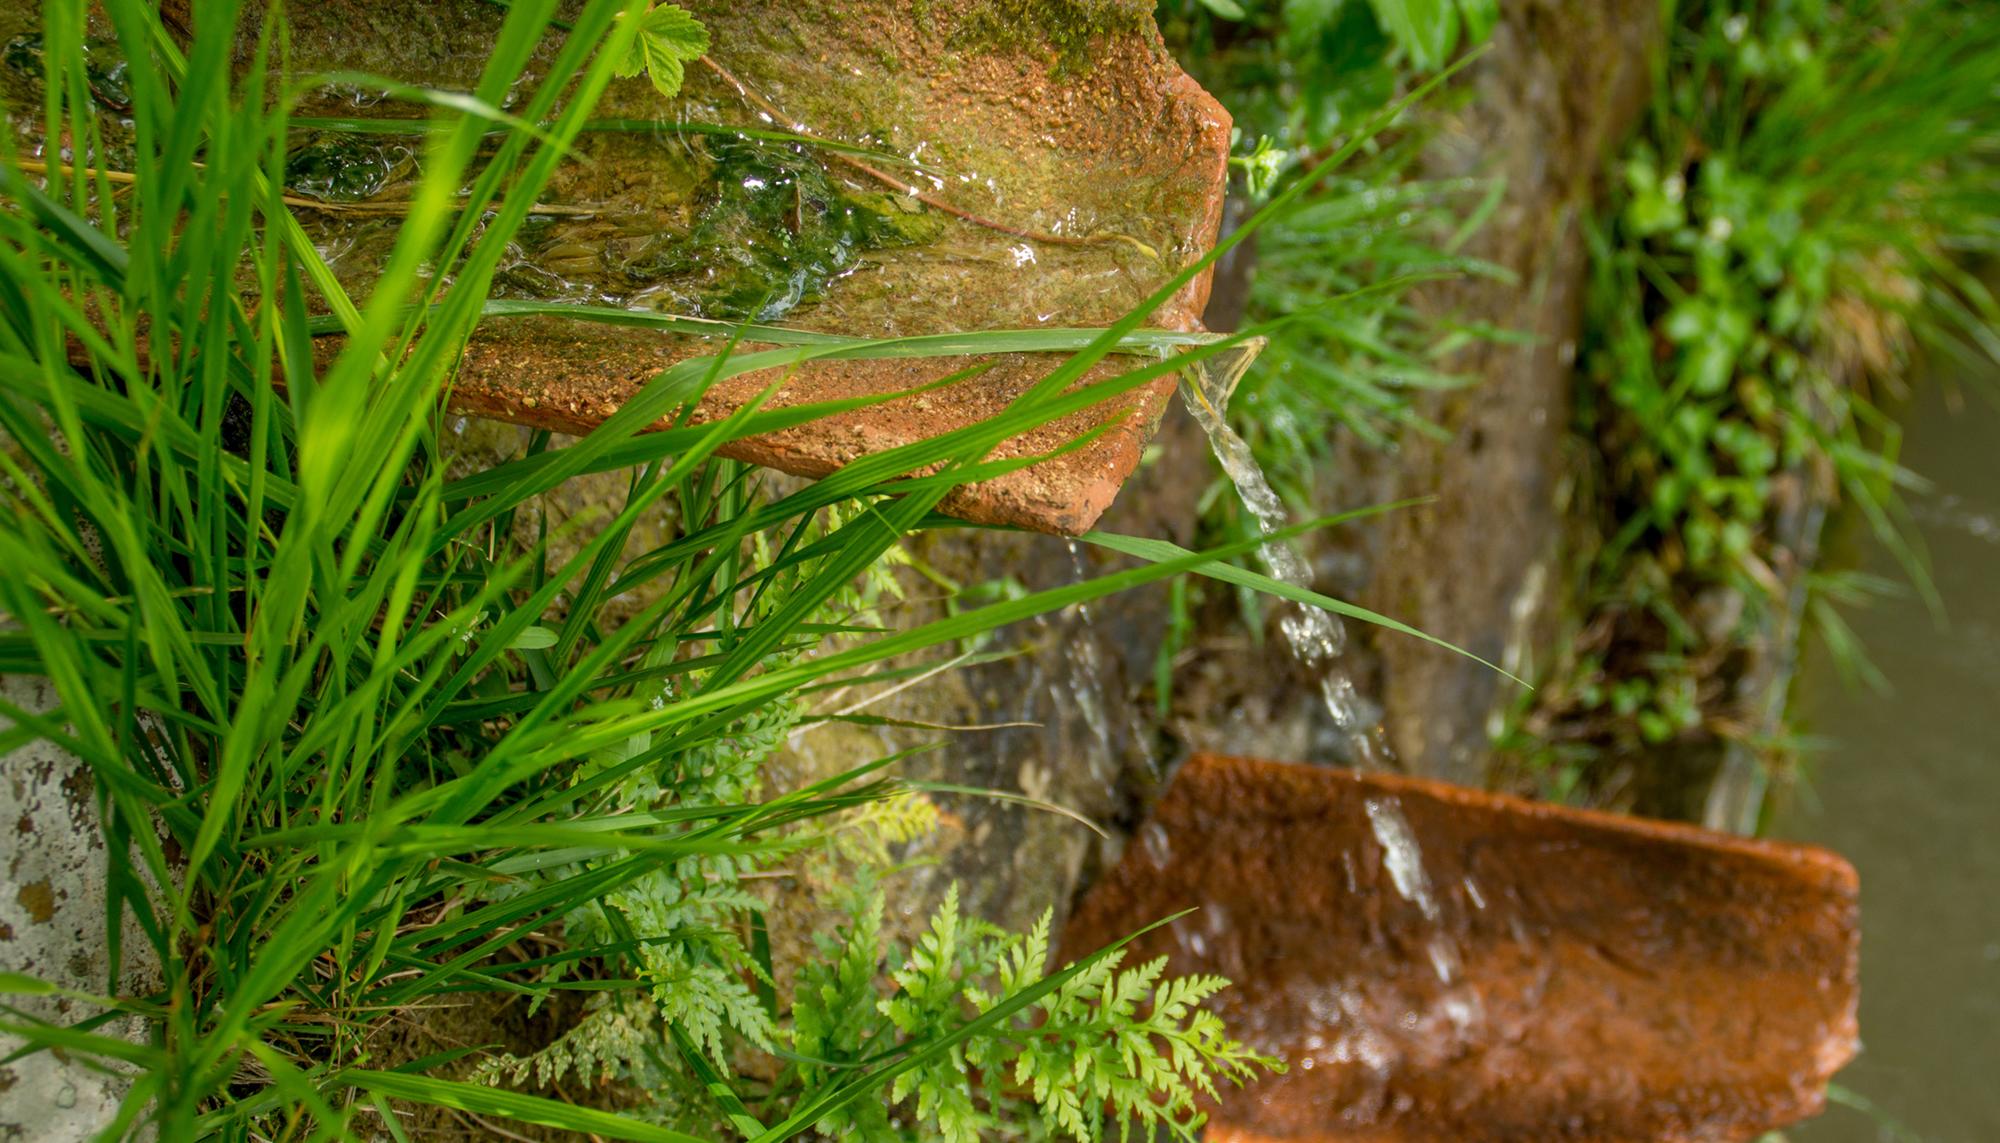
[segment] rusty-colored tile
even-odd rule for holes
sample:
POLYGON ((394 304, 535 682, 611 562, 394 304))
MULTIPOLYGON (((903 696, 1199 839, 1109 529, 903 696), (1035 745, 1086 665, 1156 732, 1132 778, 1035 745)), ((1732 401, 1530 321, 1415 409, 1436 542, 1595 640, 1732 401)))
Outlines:
POLYGON ((1219 972, 1237 982, 1218 1002, 1237 1034, 1289 1060, 1291 1070, 1229 1097, 1215 1115, 1210 1141, 1368 1141, 1372 1143, 1507 1143, 1554 1140, 1665 1143, 1746 1140, 1820 1111, 1827 1079, 1856 1051, 1858 884, 1852 866, 1824 849, 1724 836, 1691 827, 1577 811, 1418 780, 1200 755, 1189 761, 1116 868, 1087 896, 1064 936, 1072 957, 1186 907, 1199 911, 1140 941, 1134 956, 1170 955, 1174 972, 1219 972))
MULTIPOLYGON (((916 387, 983 359, 991 368, 953 386, 724 446, 722 455, 809 477, 823 476, 856 458, 970 425, 997 413, 1060 360, 1047 355, 1011 354, 992 358, 821 362, 805 365, 765 407, 771 409, 916 387)), ((469 344, 450 404, 455 411, 570 433, 586 433, 631 396, 658 370, 698 351, 689 341, 640 331, 546 319, 510 319, 483 327, 469 344)), ((1008 441, 993 453, 994 459, 1049 452, 1114 418, 1121 418, 1088 446, 956 491, 940 507, 974 522, 1005 524, 1068 536, 1088 532, 1138 464, 1140 454, 1173 394, 1173 379, 1166 378, 1008 441)), ((697 420, 723 418, 770 383, 769 374, 757 372, 719 383, 698 409, 697 420)), ((1113 361, 1094 367, 1083 383, 1104 380, 1132 363, 1113 361)))
MULTIPOLYGON (((1050 6, 1047 29, 990 0, 695 0, 689 4, 712 30, 712 57, 723 70, 692 66, 681 103, 668 109, 643 78, 612 85, 598 114, 635 120, 670 115, 791 130, 924 156, 942 176, 934 183, 910 175, 948 231, 925 246, 874 250, 782 321, 803 328, 865 336, 1108 324, 1215 242, 1226 180, 1230 116, 1171 60, 1141 0, 1097 0, 1050 6), (1076 29, 1085 11, 1110 31, 1087 39, 1076 29), (990 226, 949 216, 975 214, 990 226)), ((662 367, 716 345, 650 331, 515 317, 483 325, 465 358, 451 398, 456 410, 572 433, 591 429, 662 367)), ((1164 379, 1008 444, 998 456, 1044 453, 1123 413, 1115 427, 1082 449, 960 491, 944 507, 966 518, 1071 534, 1089 529, 1130 473, 1173 391, 1164 379)), ((444 86, 468 86, 501 12, 476 0, 319 0, 285 5, 299 68, 372 71, 444 86)), ((1060 359, 1014 355, 973 381, 728 447, 724 454, 808 476, 820 476, 859 456, 962 427, 998 411, 1060 359)), ((555 208, 605 209, 608 217, 547 220, 568 252, 642 241, 648 226, 669 227, 674 211, 647 207, 657 154, 635 147, 632 136, 591 136, 577 146, 589 163, 567 164, 541 198, 555 208)), ((789 380, 776 404, 798 404, 909 387, 965 368, 963 359, 808 364, 789 380)), ((1209 289, 1205 273, 1154 316, 1161 328, 1195 329, 1209 289)), ((697 415, 719 418, 770 382, 763 374, 721 384, 697 415)), ((883 181, 835 158, 828 169, 856 191, 885 192, 883 181)), ((513 297, 534 294, 535 268, 502 285, 513 297)), ((339 221, 316 220, 314 236, 336 246, 339 221)), ((352 254, 343 276, 365 281, 369 262, 352 254)))

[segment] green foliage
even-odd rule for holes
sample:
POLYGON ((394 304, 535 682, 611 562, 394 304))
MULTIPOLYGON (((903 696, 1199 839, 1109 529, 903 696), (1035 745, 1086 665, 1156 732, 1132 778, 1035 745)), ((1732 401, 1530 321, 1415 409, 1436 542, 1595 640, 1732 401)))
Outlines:
MULTIPOLYGON (((1372 446, 1388 448, 1401 430, 1433 431, 1411 403, 1416 392, 1462 384, 1439 364, 1470 338, 1485 335, 1415 310, 1409 288, 1422 279, 1496 272, 1461 251, 1498 202, 1499 187, 1471 179, 1427 180, 1413 172, 1426 136, 1422 128, 1400 120, 1375 137, 1337 179, 1320 180, 1271 217, 1258 240, 1247 308, 1248 321, 1280 320, 1262 359, 1239 385, 1236 424, 1279 489, 1297 502, 1310 502, 1310 471, 1327 456, 1337 424, 1372 446)), ((1456 42, 1459 13, 1451 6, 1288 1, 1253 6, 1240 21, 1224 25, 1185 3, 1161 4, 1162 26, 1183 59, 1233 111, 1242 145, 1233 160, 1253 201, 1261 201, 1305 177, 1316 156, 1343 143, 1390 104, 1410 73, 1435 70, 1445 59, 1416 64, 1383 29, 1390 15, 1418 29, 1426 40, 1456 42)), ((1247 534, 1252 525, 1223 511, 1214 521, 1224 534, 1247 534)), ((1491 31, 1480 24, 1474 41, 1491 31)))
POLYGON ((1461 47, 1475 47, 1489 37, 1498 19, 1498 0, 1249 0, 1218 5, 1204 0, 1159 0, 1156 17, 1179 58, 1228 106, 1247 140, 1269 137, 1285 150, 1325 148, 1392 100, 1400 84, 1412 75, 1425 75, 1443 68, 1461 47))
MULTIPOLYGON (((1260 0, 1229 21, 1187 0, 1165 0, 1157 7, 1164 34, 1180 59, 1233 112, 1239 136, 1232 166, 1242 174, 1240 191, 1256 204, 1304 179, 1316 158, 1363 131, 1372 138, 1337 178, 1316 181, 1273 217, 1260 235, 1249 265, 1245 322, 1275 322, 1263 354, 1234 391, 1229 418, 1279 494, 1294 506, 1315 502, 1314 478, 1344 439, 1391 450, 1405 432, 1441 433, 1419 410, 1427 394, 1468 383, 1446 363, 1470 341, 1504 335, 1416 307, 1415 286, 1433 278, 1504 275, 1464 250, 1499 203, 1502 185, 1475 179, 1426 179, 1415 170, 1428 134, 1422 123, 1400 118, 1376 135, 1368 126, 1416 76, 1442 66, 1461 39, 1472 45, 1491 33, 1490 20, 1467 21, 1452 3, 1365 3, 1360 0, 1260 0)), ((1235 539, 1253 537, 1260 527, 1219 479, 1201 499, 1203 535, 1235 539)), ((1189 630, 1184 621, 1163 645, 1156 666, 1156 702, 1170 704, 1171 664, 1189 630)), ((1262 633, 1257 593, 1242 591, 1235 601, 1251 632, 1262 633)), ((1183 620, 1192 608, 1185 591, 1177 602, 1183 620)))
POLYGON ((685 65, 706 56, 710 45, 709 32, 693 16, 675 3, 655 4, 639 18, 639 33, 626 50, 614 73, 621 78, 630 78, 644 71, 660 94, 669 98, 677 97, 683 84, 685 65))
MULTIPOLYGON (((624 993, 612 994, 555 1042, 526 1057, 496 1056, 481 1063, 477 1075, 489 1081, 554 1083, 573 1070, 591 1079, 630 1081, 645 1091, 666 1088, 681 1070, 659 1061, 675 1038, 683 1038, 720 1070, 730 1068, 730 1052, 742 1043, 766 1053, 778 1044, 777 1012, 759 992, 772 986, 771 966, 745 938, 766 903, 747 889, 743 879, 827 845, 887 862, 879 848, 852 841, 845 821, 854 816, 894 834, 905 818, 886 810, 909 799, 899 798, 834 817, 805 837, 753 853, 692 856, 646 872, 615 891, 570 911, 562 923, 566 941, 584 947, 628 945, 647 1005, 624 993)), ((763 794, 763 771, 807 713, 801 695, 787 692, 684 750, 670 766, 628 769, 604 791, 607 805, 629 814, 724 812, 753 802, 763 794)), ((826 600, 804 628, 830 633, 873 629, 875 599, 898 590, 883 561, 826 600)), ((588 778, 650 753, 657 739, 647 732, 598 750, 578 774, 588 778)), ((790 569, 734 620, 746 628, 767 620, 796 585, 802 569, 790 569)), ((652 690, 661 705, 700 690, 709 670, 699 668, 662 678, 652 690)), ((701 1103, 667 1100, 654 1113, 692 1131, 711 1122, 712 1110, 701 1103)), ((553 884, 626 857, 621 853, 583 863, 538 869, 527 878, 534 884, 553 884)), ((849 514, 832 508, 800 536, 807 545, 837 531, 849 514)), ((801 661, 803 645, 789 645, 766 657, 760 669, 775 669, 801 661)), ((749 554, 759 566, 783 565, 761 535, 753 538, 749 554)), ((550 986, 564 975, 560 964, 539 982, 550 986)), ((748 471, 726 464, 723 471, 746 476, 748 471)))
MULTIPOLYGON (((1090 960, 1043 976, 1038 943, 952 920, 954 958, 894 957, 908 1033, 880 1006, 860 1011, 896 1048, 776 1089, 737 1068, 799 1032, 799 1014, 779 1001, 747 878, 786 856, 840 843, 839 813, 897 792, 875 764, 785 793, 761 790, 758 770, 816 688, 856 684, 890 661, 974 640, 1004 624, 1185 573, 1223 576, 1257 541, 1152 557, 1095 580, 999 599, 902 631, 853 622, 866 580, 910 529, 954 527, 934 509, 955 488, 1024 461, 987 459, 1002 443, 1236 345, 1138 328, 1201 267, 1190 267, 1110 328, 875 340, 691 322, 669 315, 489 303, 488 287, 531 208, 642 32, 643 2, 584 4, 557 25, 553 0, 512 4, 473 93, 382 87, 429 115, 393 249, 366 297, 346 291, 280 195, 297 139, 258 55, 237 67, 242 4, 200 3, 184 38, 139 0, 102 4, 130 85, 129 119, 105 116, 90 10, 49 0, 40 33, 40 128, 86 162, 119 136, 120 168, 43 169, 0 145, 0 610, 0 667, 49 679, 57 710, 1 709, 0 753, 43 738, 83 759, 97 779, 113 982, 129 923, 161 971, 157 990, 88 1002, 70 1026, 11 1015, 0 1026, 36 1050, 117 1063, 135 1078, 112 1138, 371 1138, 417 1103, 620 1139, 687 1140, 659 1122, 486 1083, 584 1074, 659 1078, 652 1115, 769 1143, 901 1088, 924 1120, 1000 1115, 976 1058, 1013 1065, 1070 1124, 1101 1096, 1138 1119, 1171 1113, 1118 1103, 1151 1091, 1185 1123, 1188 1091, 1254 1063, 1191 1005, 1216 987, 1090 960), (895 398, 896 393, 772 410, 755 398, 721 421, 690 420, 709 386, 822 358, 969 356, 1001 351, 1053 352, 1048 372, 988 421, 860 459, 819 481, 767 499, 715 452, 728 442, 895 398), (561 447, 538 434, 521 457, 457 474, 438 438, 445 389, 477 323, 555 314, 755 340, 662 369, 589 436, 561 447), (401 1013, 513 997, 544 1007, 570 990, 601 998, 547 1054, 488 1065, 385 1048, 401 1013), (540 497, 574 475, 625 471, 626 496, 573 528, 576 554, 559 560, 534 526, 540 497), (1064 1086, 1053 1067, 1084 1026, 1121 1038, 1064 1086), (144 1018, 153 1035, 137 1044, 97 1030, 105 1011, 144 1018), (1094 368, 1119 348, 1180 351, 1106 376, 1094 368), (628 552, 643 518, 662 533, 648 551, 628 552)), ((849 1013, 826 1010, 806 1032, 838 1039, 849 1013)))
MULTIPOLYGON (((1465 39, 1475 44, 1486 39, 1499 19, 1499 0, 1369 0, 1379 24, 1419 71, 1434 70, 1447 62, 1460 41, 1461 30, 1465 39)), ((1306 9, 1326 24, 1326 9, 1340 7, 1325 0, 1292 0, 1286 6, 1306 9)))
MULTIPOLYGON (((1612 199, 1591 237, 1592 273, 1578 423, 1606 460, 1597 494, 1605 540, 1588 572, 1586 636, 1553 673, 1511 744, 1533 752, 1564 744, 1568 764, 1715 733, 1731 723, 1725 683, 1774 611, 1788 608, 1797 550, 1814 542, 1811 505, 1834 493, 1901 554, 1912 580, 1928 591, 1921 554, 1900 524, 1899 495, 1920 483, 1896 464, 1898 434, 1871 396, 1902 369, 1911 332, 1951 352, 2000 347, 1989 328, 1993 302, 1952 261, 1989 244, 2000 209, 2000 115, 1991 94, 2000 83, 2000 28, 1971 8, 1943 1, 1834 7, 1800 0, 1682 5, 1649 126, 1614 172, 1612 199)), ((1829 631, 1830 609, 1814 604, 1817 620, 1829 631)))
MULTIPOLYGON (((1119 1136, 1193 1138, 1202 1121, 1195 1098, 1218 1098, 1217 1080, 1241 1084, 1258 1070, 1283 1067, 1228 1038, 1218 1017, 1198 1005, 1228 984, 1218 977, 1163 978, 1164 959, 1120 971, 1122 953, 1112 953, 1071 976, 1030 1008, 979 1030, 979 1034, 899 1077, 882 1102, 853 1105, 818 1121, 818 1130, 833 1137, 938 1139, 967 1143, 1039 1122, 1080 1143, 1101 1139, 1107 1115, 1119 1124, 1119 1136)), ((998 1001, 1042 984, 1050 953, 1048 915, 1026 934, 1011 934, 960 916, 954 886, 913 948, 901 950, 883 940, 879 895, 858 908, 852 928, 822 940, 823 959, 800 975, 795 1046, 805 1080, 905 1043, 945 1038, 994 1011, 998 1001)))

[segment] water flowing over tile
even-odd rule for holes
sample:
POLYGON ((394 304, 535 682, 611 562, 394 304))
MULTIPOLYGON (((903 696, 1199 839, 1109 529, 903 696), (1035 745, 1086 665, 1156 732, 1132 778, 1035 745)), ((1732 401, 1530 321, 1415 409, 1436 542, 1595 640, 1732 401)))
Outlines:
POLYGON ((1852 867, 1826 850, 1739 838, 1689 827, 1573 810, 1404 777, 1199 755, 1187 762, 1121 862, 1087 895, 1064 936, 1065 955, 1076 956, 1182 910, 1196 910, 1138 940, 1130 957, 1169 956, 1171 972, 1216 972, 1236 982, 1216 1003, 1235 1035, 1287 1059, 1290 1068, 1220 1102, 1207 1138, 1243 1143, 1285 1139, 1309 1143, 1493 1143, 1552 1138, 1581 1141, 1747 1141, 1819 1110, 1828 1077, 1855 1052, 1858 981, 1857 887, 1852 867))

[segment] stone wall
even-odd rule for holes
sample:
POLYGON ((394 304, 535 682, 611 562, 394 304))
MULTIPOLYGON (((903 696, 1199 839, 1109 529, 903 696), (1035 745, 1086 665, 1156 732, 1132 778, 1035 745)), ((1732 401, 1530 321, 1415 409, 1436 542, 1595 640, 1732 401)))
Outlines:
MULTIPOLYGON (((1395 515, 1370 533, 1362 579, 1364 602, 1493 661, 1517 669, 1554 635, 1552 621, 1564 603, 1562 555, 1573 371, 1587 270, 1582 229, 1596 183, 1650 93, 1647 67, 1659 6, 1651 0, 1527 0, 1509 5, 1490 52, 1472 76, 1473 98, 1431 155, 1432 174, 1504 177, 1507 197, 1471 251, 1517 274, 1517 283, 1477 282, 1443 291, 1432 302, 1474 319, 1533 335, 1531 345, 1484 343, 1457 364, 1480 384, 1435 396, 1424 412, 1453 434, 1445 443, 1411 435, 1388 470, 1369 481, 1372 501, 1434 495, 1434 505, 1395 515)), ((1378 690, 1396 752, 1413 771, 1477 785, 1485 774, 1489 720, 1514 684, 1475 663, 1409 639, 1380 638, 1378 690)), ((1329 503, 1345 505, 1343 473, 1330 480, 1329 503)))
MULTIPOLYGON (((0 859, 6 862, 7 887, 0 895, 0 969, 98 996, 107 991, 109 968, 104 931, 106 911, 104 856, 93 776, 82 761, 42 741, 0 756, 0 859)), ((130 1085, 124 1078, 57 1053, 43 1052, 0 1066, 0 1140, 79 1140, 91 1137, 110 1123, 130 1085)), ((158 968, 138 926, 128 923, 123 941, 125 961, 120 984, 127 994, 150 992, 158 986, 158 968)), ((41 679, 0 676, 0 699, 23 711, 41 714, 57 707, 53 690, 41 679)), ((73 1023, 98 1011, 72 999, 56 996, 6 998, 28 1016, 56 1023, 73 1023)), ((123 1021, 101 1030, 138 1039, 144 1032, 135 1021, 123 1021)), ((0 1055, 22 1046, 18 1038, 0 1034, 0 1055)), ((0 716, 0 732, 13 728, 0 716)))

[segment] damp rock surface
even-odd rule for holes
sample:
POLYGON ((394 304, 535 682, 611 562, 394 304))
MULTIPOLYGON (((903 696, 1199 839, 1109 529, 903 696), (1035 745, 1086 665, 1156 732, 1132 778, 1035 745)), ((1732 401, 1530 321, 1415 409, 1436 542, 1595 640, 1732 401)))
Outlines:
MULTIPOLYGON (((1215 243, 1226 177, 1231 119, 1168 55, 1146 5, 1125 0, 687 0, 712 34, 710 51, 671 100, 642 76, 614 83, 501 262, 495 296, 693 317, 778 322, 798 331, 869 338, 1002 329, 1097 328, 1128 314, 1215 243)), ((998 413, 1064 359, 1055 354, 804 363, 770 397, 769 409, 910 390, 980 363, 986 370, 959 383, 723 446, 722 454, 817 478, 859 457, 959 429, 998 413)), ((465 356, 450 398, 457 411, 576 434, 602 423, 669 365, 720 350, 721 340, 538 316, 488 318, 465 356)), ((365 294, 387 259, 424 158, 416 136, 325 128, 354 119, 411 120, 423 111, 349 82, 308 89, 288 168, 297 216, 350 290, 365 294)), ((1171 396, 1172 379, 1157 377, 1005 441, 990 459, 1043 459, 953 493, 943 508, 970 519, 1075 535, 1088 529, 1118 493, 1171 396)), ((281 4, 295 74, 365 73, 454 91, 475 87, 506 10, 479 0, 328 0, 281 4)), ((780 375, 769 369, 719 382, 700 402, 697 420, 722 418, 758 398, 780 375)), ((1206 272, 1175 291, 1148 319, 1162 329, 1195 330, 1209 288, 1206 272)), ((40 107, 33 59, 0 52, 0 89, 16 106, 40 107)), ((0 45, 37 42, 32 0, 0 0, 0 45)), ((504 104, 520 105, 561 45, 548 35, 504 104)), ((238 65, 251 66, 262 10, 246 15, 238 65)), ((12 125, 26 154, 39 149, 37 118, 17 115, 12 125)), ((114 161, 130 152, 115 116, 102 116, 114 161)), ((1107 360, 1082 380, 1100 381, 1144 362, 1107 360)), ((169 25, 186 23, 188 4, 167 4, 169 25)))
MULTIPOLYGON (((0 856, 6 863, 5 893, 0 895, 0 969, 89 994, 104 995, 111 974, 105 931, 106 904, 104 843, 99 827, 94 779, 85 762, 40 740, 0 756, 0 821, 6 823, 0 856)), ((87 1140, 111 1124, 131 1084, 127 1076, 49 1051, 0 1064, 0 1139, 87 1140)), ((158 965, 136 923, 126 923, 119 988, 127 995, 149 993, 159 986, 158 965)), ((67 1025, 97 1014, 98 1010, 64 996, 12 996, 7 1002, 31 1018, 67 1025)), ((19 709, 42 715, 58 707, 53 689, 39 678, 0 676, 0 698, 19 709)), ((143 1041, 144 1024, 127 1018, 98 1030, 143 1041)), ((0 1055, 23 1046, 15 1036, 0 1036, 0 1055)), ((13 726, 0 716, 0 732, 13 726)))
MULTIPOLYGON (((857 0, 845 4, 736 3, 695 5, 714 30, 713 56, 729 78, 695 69, 686 102, 728 122, 780 109, 779 127, 918 158, 919 170, 893 169, 924 195, 917 208, 938 225, 926 240, 874 251, 829 281, 820 300, 787 313, 787 325, 859 336, 1100 325, 1116 320, 1214 243, 1225 180, 1230 118, 1168 56, 1148 18, 1105 5, 1085 35, 1057 36, 1060 21, 1019 21, 1002 37, 984 0, 857 0)), ((661 367, 712 345, 640 331, 525 322, 492 324, 476 339, 454 399, 467 411, 574 432, 597 424, 661 367)), ((1171 379, 1163 378, 1007 441, 994 459, 1050 454, 1089 431, 1106 430, 1082 448, 953 494, 943 507, 971 519, 1075 535, 1090 528, 1130 475, 1171 394, 1171 379)), ((984 372, 942 389, 727 446, 724 453, 805 476, 819 477, 858 457, 957 429, 998 414, 1061 358, 1007 354, 983 360, 984 372)), ((773 408, 907 389, 964 369, 967 358, 809 363, 770 401, 773 408)), ((1203 274, 1154 314, 1155 326, 1194 329, 1208 290, 1203 274)), ((769 374, 724 381, 706 399, 701 417, 726 416, 770 385, 769 374)), ((829 169, 850 195, 879 196, 885 187, 850 165, 829 169)), ((1137 362, 1100 364, 1084 380, 1100 382, 1137 362)))
POLYGON ((1080 955, 1181 910, 1197 910, 1136 942, 1134 960, 1168 954, 1173 972, 1218 972, 1236 983, 1216 1001, 1235 1035, 1287 1059, 1290 1071, 1224 1097, 1210 1140, 1363 1140, 1387 1143, 1748 1140, 1821 1110, 1826 1081, 1856 1050, 1858 886, 1851 865, 1819 848, 1740 839, 1683 826, 1570 810, 1418 780, 1197 755, 1184 768, 1116 867, 1083 901, 1065 933, 1066 956, 1080 955))

